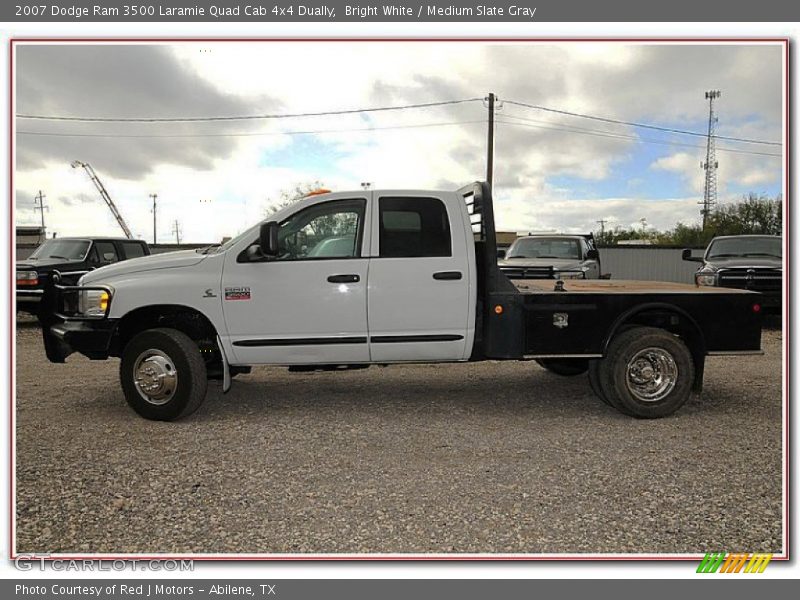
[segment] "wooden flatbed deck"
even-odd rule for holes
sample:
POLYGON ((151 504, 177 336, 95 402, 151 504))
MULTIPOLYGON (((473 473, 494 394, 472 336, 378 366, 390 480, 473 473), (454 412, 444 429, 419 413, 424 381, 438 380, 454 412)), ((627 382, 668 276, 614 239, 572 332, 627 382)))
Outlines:
MULTIPOLYGON (((669 282, 622 280, 563 280, 564 286, 564 291, 559 293, 630 294, 753 294, 754 292, 738 289, 694 285, 669 282)), ((549 279, 529 280, 512 280, 513 284, 523 293, 537 294, 542 293, 554 293, 556 280, 549 279)))

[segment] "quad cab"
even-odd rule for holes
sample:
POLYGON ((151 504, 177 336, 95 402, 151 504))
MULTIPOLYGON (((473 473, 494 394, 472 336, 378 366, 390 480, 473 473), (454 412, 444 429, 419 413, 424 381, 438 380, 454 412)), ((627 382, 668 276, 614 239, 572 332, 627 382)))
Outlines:
POLYGON ((761 295, 749 291, 667 283, 594 280, 529 280, 512 282, 498 267, 492 198, 488 184, 477 183, 454 192, 391 190, 369 190, 311 195, 220 246, 135 259, 87 272, 74 287, 52 281, 44 296, 41 318, 47 357, 61 363, 74 351, 96 360, 120 356, 120 382, 127 401, 136 412, 147 419, 174 420, 193 413, 205 399, 208 379, 221 379, 223 392, 231 388, 231 378, 255 365, 285 365, 296 370, 364 367, 373 364, 499 360, 540 361, 547 369, 566 375, 588 373, 589 384, 600 399, 628 416, 647 418, 670 416, 701 388, 706 355, 760 353, 761 295))

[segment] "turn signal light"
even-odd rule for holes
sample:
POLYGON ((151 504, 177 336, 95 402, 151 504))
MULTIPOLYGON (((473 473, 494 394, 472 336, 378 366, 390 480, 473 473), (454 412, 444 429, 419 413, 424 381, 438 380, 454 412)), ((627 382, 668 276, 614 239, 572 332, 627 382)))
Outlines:
POLYGON ((503 314, 504 310, 502 305, 496 305, 494 308, 494 310, 495 314, 499 315, 503 314))

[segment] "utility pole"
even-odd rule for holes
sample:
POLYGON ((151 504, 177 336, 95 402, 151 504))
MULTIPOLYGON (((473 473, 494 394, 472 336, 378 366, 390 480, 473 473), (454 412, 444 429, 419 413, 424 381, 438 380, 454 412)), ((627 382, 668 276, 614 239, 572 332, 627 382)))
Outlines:
POLYGON ((496 98, 495 94, 490 92, 488 95, 488 124, 487 147, 486 180, 491 190, 493 182, 494 143, 494 130, 495 104, 496 98))
POLYGON ((709 115, 707 141, 706 156, 705 162, 701 162, 701 166, 705 171, 704 194, 701 211, 703 231, 706 228, 708 217, 717 202, 717 174, 718 164, 715 151, 715 135, 718 119, 715 114, 714 109, 714 100, 722 95, 719 90, 712 90, 705 93, 705 97, 709 102, 709 115))
POLYGON ((153 205, 152 209, 153 215, 153 244, 155 245, 157 242, 157 206, 156 202, 158 194, 153 193, 149 195, 152 199, 153 205))
POLYGON ((176 219, 174 222, 172 232, 175 236, 177 245, 180 245, 181 239, 181 234, 179 221, 176 219))
POLYGON ((605 241, 605 225, 608 221, 604 219, 601 219, 595 222, 600 225, 601 229, 600 238, 604 243, 605 241))
POLYGON ((40 189, 38 193, 34 200, 34 211, 39 210, 41 213, 41 220, 42 234, 46 239, 45 228, 45 219, 44 214, 45 210, 49 211, 49 207, 43 204, 43 200, 47 197, 45 196, 40 189))

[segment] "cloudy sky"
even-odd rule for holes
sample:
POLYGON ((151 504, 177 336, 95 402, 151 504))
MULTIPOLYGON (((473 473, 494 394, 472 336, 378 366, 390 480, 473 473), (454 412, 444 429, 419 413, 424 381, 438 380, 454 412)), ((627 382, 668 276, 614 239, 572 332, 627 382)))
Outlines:
MULTIPOLYGON (((718 135, 779 142, 782 137, 782 47, 775 45, 684 45, 600 43, 518 44, 449 43, 208 42, 173 45, 16 45, 16 114, 112 118, 182 118, 307 113, 480 98, 491 90, 500 97, 496 144, 495 196, 498 226, 511 231, 543 230, 586 231, 596 229, 599 218, 625 228, 644 219, 658 230, 698 221, 703 182, 704 139, 575 117, 513 105, 510 101, 700 133, 707 128, 706 89, 720 89, 718 135)), ((325 116, 202 122, 80 122, 16 118, 16 224, 38 224, 32 200, 40 188, 46 196, 48 229, 60 235, 117 234, 121 232, 85 173, 69 165, 75 158, 92 164, 136 235, 152 241, 151 193, 158 193, 159 242, 173 239, 172 224, 177 219, 186 242, 215 242, 258 221, 283 190, 317 180, 334 190, 357 189, 365 181, 377 188, 455 188, 485 176, 486 110, 481 100, 437 107, 325 116)), ((782 146, 718 140, 720 202, 731 202, 751 191, 776 196, 782 187, 782 146)))

